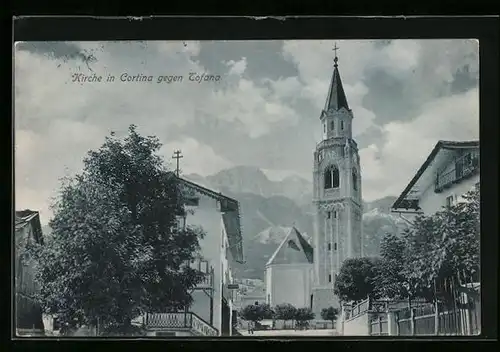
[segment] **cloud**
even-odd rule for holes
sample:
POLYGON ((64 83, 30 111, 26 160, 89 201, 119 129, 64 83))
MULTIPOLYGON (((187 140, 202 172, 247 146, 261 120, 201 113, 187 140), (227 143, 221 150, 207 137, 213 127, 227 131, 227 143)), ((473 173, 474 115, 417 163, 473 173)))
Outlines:
MULTIPOLYGON (((310 176, 312 172, 312 152, 320 134, 319 115, 323 107, 332 73, 333 41, 284 41, 280 47, 279 42, 245 42, 245 48, 252 48, 241 54, 241 44, 228 42, 204 53, 211 44, 196 42, 141 42, 23 43, 15 47, 15 125, 16 201, 20 207, 48 209, 46 198, 57 188, 59 177, 80 171, 86 151, 99 147, 110 130, 124 134, 131 123, 137 124, 141 134, 158 136, 165 145, 161 153, 170 163, 173 149, 182 149, 184 156, 180 164, 185 173, 209 174, 237 164, 262 165, 272 177, 291 174, 310 176), (105 83, 72 83, 72 75, 77 73, 101 75, 105 81, 112 74, 116 81, 105 83), (220 82, 189 82, 189 73, 221 75, 220 82), (122 83, 119 76, 123 74, 153 76, 153 82, 122 83), (183 76, 183 82, 155 83, 157 76, 183 76), (264 67, 261 72, 275 72, 273 78, 255 74, 257 67, 264 67), (82 53, 96 60, 83 60, 82 53)), ((354 136, 360 147, 364 196, 368 199, 399 193, 438 139, 469 139, 478 134, 478 43, 473 40, 393 40, 381 45, 376 41, 339 41, 339 68, 349 104, 354 113, 354 136), (457 80, 458 70, 465 79, 457 80)))
POLYGON ((224 63, 230 68, 229 72, 230 76, 232 74, 240 76, 244 73, 247 67, 247 62, 245 56, 238 61, 230 60, 224 63))
POLYGON ((374 145, 368 146, 360 151, 363 180, 363 195, 366 200, 373 200, 388 195, 399 195, 429 154, 432 149, 439 140, 446 140, 459 141, 479 139, 479 94, 478 89, 471 89, 465 93, 439 99, 428 104, 422 108, 423 113, 407 123, 395 121, 385 125, 383 129, 383 142, 380 148, 374 145))
POLYGON ((230 162, 216 154, 210 146, 204 145, 192 138, 185 137, 183 138, 169 143, 162 146, 160 150, 160 155, 162 155, 165 161, 171 165, 171 170, 175 169, 175 160, 172 161, 172 155, 175 150, 181 150, 183 157, 180 161, 180 168, 183 174, 189 174, 196 173, 205 176, 211 175, 216 173, 219 171, 233 166, 230 162))

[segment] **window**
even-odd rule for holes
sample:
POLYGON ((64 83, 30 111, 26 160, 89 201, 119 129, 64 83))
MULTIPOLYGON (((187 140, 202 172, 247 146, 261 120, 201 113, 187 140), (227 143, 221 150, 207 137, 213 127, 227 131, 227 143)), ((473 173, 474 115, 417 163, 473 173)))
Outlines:
POLYGON ((344 130, 344 121, 341 121, 341 130, 344 130))
POLYGON ((268 294, 267 297, 267 303, 270 304, 271 303, 270 300, 270 294, 268 294))
POLYGON ((454 197, 455 196, 451 195, 447 197, 446 200, 446 206, 449 207, 453 206, 454 197))
POLYGON ((331 245, 332 244, 328 243, 328 248, 329 252, 331 249, 331 245))
POLYGON ((323 124, 324 129, 324 133, 326 133, 326 124, 323 124))
POLYGON ((337 243, 334 243, 334 250, 337 250, 337 243))
POLYGON ((332 171, 329 169, 327 169, 324 174, 324 187, 325 189, 329 189, 332 188, 332 171))
POLYGON ((334 188, 338 188, 339 186, 339 170, 335 167, 330 167, 324 171, 324 188, 327 189, 334 188))
POLYGON ((357 190, 357 176, 356 169, 353 168, 352 172, 352 176, 353 188, 356 192, 357 190))
POLYGON ((331 212, 327 212, 327 218, 330 219, 331 217, 331 212))
POLYGON ((328 282, 332 282, 332 276, 330 273, 328 277, 328 282))
POLYGON ((333 212, 334 218, 337 218, 337 211, 335 211, 333 212))
POLYGON ((330 123, 330 128, 333 132, 334 128, 334 123, 333 119, 330 123))

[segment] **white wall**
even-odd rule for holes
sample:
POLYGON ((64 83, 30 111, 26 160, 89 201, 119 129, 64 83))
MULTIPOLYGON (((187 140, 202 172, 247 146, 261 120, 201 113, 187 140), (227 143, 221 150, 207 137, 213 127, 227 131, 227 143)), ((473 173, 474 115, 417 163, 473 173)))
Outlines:
POLYGON ((343 336, 369 336, 369 313, 364 313, 354 318, 344 321, 343 326, 343 336))
POLYGON ((310 307, 311 281, 311 277, 313 268, 313 264, 278 264, 269 266, 266 270, 266 294, 271 294, 269 305, 274 306, 285 303, 289 303, 298 308, 306 307, 310 307))
MULTIPOLYGON (((221 286, 221 251, 222 247, 221 224, 221 214, 218 209, 217 203, 215 200, 205 196, 200 196, 199 206, 195 207, 189 207, 195 211, 194 215, 188 214, 186 221, 186 225, 192 225, 201 226, 206 234, 204 238, 200 240, 201 253, 205 260, 209 261, 209 266, 214 267, 214 285, 215 289, 213 292, 214 297, 213 302, 213 326, 220 331, 221 325, 221 301, 222 297, 221 286)), ((194 301, 189 310, 197 315, 210 324, 210 302, 209 298, 203 291, 197 290, 192 293, 194 301)))
POLYGON ((461 196, 474 188, 476 183, 481 179, 479 173, 467 179, 460 180, 460 182, 446 189, 439 193, 435 193, 434 188, 434 183, 431 184, 424 192, 419 202, 421 208, 425 215, 429 215, 433 214, 438 211, 440 211, 442 207, 446 205, 446 197, 453 195, 456 199, 460 200, 461 196))

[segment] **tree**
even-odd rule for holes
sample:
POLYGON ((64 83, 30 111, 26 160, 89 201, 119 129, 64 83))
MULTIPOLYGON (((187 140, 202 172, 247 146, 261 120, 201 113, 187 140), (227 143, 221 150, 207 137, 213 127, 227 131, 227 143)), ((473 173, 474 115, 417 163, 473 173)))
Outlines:
POLYGON ((383 241, 381 253, 382 259, 378 270, 377 289, 378 295, 388 298, 407 298, 410 306, 413 298, 423 298, 430 302, 436 301, 435 292, 435 285, 445 279, 477 276, 479 271, 479 191, 475 190, 464 195, 464 202, 460 202, 450 207, 446 207, 431 216, 419 216, 413 222, 411 227, 402 233, 401 239, 396 236, 386 236, 383 241))
POLYGON ((43 247, 33 248, 32 253, 38 264, 37 279, 41 286, 40 301, 46 313, 56 315, 61 323, 69 329, 99 323, 100 331, 110 333, 126 333, 133 330, 131 320, 146 312, 152 313, 178 310, 190 305, 192 298, 189 292, 202 278, 202 274, 184 265, 194 258, 199 247, 198 241, 204 234, 200 228, 191 227, 181 228, 176 218, 186 214, 176 178, 163 167, 161 158, 155 154, 161 146, 157 138, 140 136, 132 124, 125 139, 118 139, 112 132, 98 151, 90 151, 85 159, 83 173, 63 181, 59 196, 53 204, 54 215, 49 224, 52 229, 52 237, 43 247))
POLYGON ((344 302, 352 301, 357 302, 367 298, 377 298, 376 284, 376 280, 378 276, 379 260, 378 258, 363 257, 364 258, 354 258, 346 259, 342 265, 334 285, 334 294, 338 296, 344 302))
POLYGON ((271 319, 273 316, 273 312, 268 304, 250 304, 245 307, 241 310, 239 314, 243 320, 250 321, 254 323, 254 324, 259 322, 265 319, 271 319))
POLYGON ((274 309, 274 318, 279 320, 283 320, 284 322, 285 328, 286 326, 286 321, 290 320, 294 321, 297 313, 297 308, 296 308, 292 305, 288 303, 278 304, 274 309))
POLYGON ((339 311, 337 308, 333 307, 329 307, 327 308, 323 308, 321 312, 321 316, 323 320, 328 320, 332 322, 332 326, 334 326, 335 322, 336 321, 338 317, 339 311))
POLYGON ((464 200, 450 207, 446 207, 431 216, 417 218, 405 236, 412 254, 412 263, 406 267, 406 275, 418 281, 421 287, 432 288, 435 284, 451 278, 460 280, 461 277, 478 278, 480 263, 479 257, 480 243, 480 199, 479 190, 473 190, 464 195, 464 200))
POLYGON ((308 322, 309 321, 314 319, 315 315, 310 308, 300 308, 296 310, 296 312, 294 318, 297 322, 297 325, 301 328, 306 326, 308 322))

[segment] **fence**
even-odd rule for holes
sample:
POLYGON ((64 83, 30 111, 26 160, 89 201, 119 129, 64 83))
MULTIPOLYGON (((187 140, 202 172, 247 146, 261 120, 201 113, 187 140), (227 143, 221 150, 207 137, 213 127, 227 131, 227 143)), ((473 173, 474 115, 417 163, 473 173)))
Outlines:
POLYGON ((374 314, 371 316, 370 327, 370 335, 375 336, 385 336, 389 335, 389 331, 388 330, 389 328, 388 323, 389 325, 388 317, 387 313, 380 313, 378 314, 374 314))
POLYGON ((436 289, 435 303, 422 303, 411 308, 407 308, 399 309, 394 312, 396 325, 396 334, 402 336, 451 335, 478 335, 480 332, 481 320, 480 285, 477 283, 459 283, 460 278, 455 277, 444 280, 436 289))

